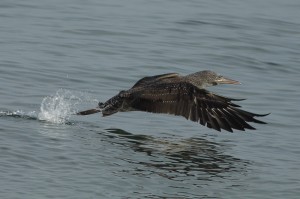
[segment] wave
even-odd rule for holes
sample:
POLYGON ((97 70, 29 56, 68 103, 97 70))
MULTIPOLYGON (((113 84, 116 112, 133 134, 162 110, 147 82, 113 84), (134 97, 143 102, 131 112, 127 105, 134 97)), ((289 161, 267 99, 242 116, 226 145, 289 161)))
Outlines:
POLYGON ((29 119, 33 119, 33 120, 37 119, 37 115, 36 111, 25 112, 22 110, 17 110, 15 111, 0 111, 0 117, 6 117, 4 116, 9 117, 20 118, 29 119))

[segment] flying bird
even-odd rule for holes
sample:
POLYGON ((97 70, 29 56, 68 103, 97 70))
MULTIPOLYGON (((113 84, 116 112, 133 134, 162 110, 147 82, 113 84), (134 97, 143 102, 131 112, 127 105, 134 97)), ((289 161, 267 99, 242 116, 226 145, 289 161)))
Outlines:
POLYGON ((101 112, 103 116, 108 116, 118 112, 138 111, 142 111, 154 113, 162 113, 182 116, 189 120, 200 123, 202 125, 220 131, 223 129, 233 133, 233 129, 244 131, 247 129, 256 129, 249 124, 249 122, 264 124, 266 123, 255 118, 256 117, 262 117, 269 114, 258 114, 249 112, 241 109, 239 105, 232 102, 244 100, 230 98, 213 93, 204 88, 221 84, 240 84, 240 82, 224 77, 212 71, 205 70, 184 76, 181 76, 177 73, 171 73, 145 77, 136 82, 130 90, 124 90, 110 99, 103 103, 100 102, 96 108, 78 112, 77 115, 87 115, 101 112))

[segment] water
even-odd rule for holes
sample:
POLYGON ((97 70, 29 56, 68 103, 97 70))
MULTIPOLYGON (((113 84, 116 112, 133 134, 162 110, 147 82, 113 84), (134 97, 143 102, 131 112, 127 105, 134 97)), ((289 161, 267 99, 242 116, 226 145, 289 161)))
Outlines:
POLYGON ((0 82, 0 198, 290 198, 298 198, 300 194, 299 98, 300 44, 299 1, 288 0, 245 1, 133 1, 40 1, 30 0, 26 1, 0 1, 0 82), (209 89, 227 96, 248 99, 238 103, 248 110, 259 113, 272 113, 263 119, 268 125, 255 125, 256 131, 228 133, 219 133, 179 117, 144 113, 140 112, 122 113, 103 118, 98 115, 82 117, 73 115, 76 111, 94 107, 100 101, 104 101, 124 89, 128 89, 142 76, 173 72, 187 74, 207 68, 242 82, 239 86, 221 86, 209 89))

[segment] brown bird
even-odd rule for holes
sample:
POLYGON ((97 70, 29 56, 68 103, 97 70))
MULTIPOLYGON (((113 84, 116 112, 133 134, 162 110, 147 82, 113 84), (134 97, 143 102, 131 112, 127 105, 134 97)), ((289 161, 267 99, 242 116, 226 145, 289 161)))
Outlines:
POLYGON ((100 102, 96 108, 76 113, 79 115, 87 115, 102 112, 102 116, 108 116, 118 112, 137 111, 143 111, 155 113, 163 113, 182 116, 189 120, 196 122, 219 131, 222 129, 233 132, 232 128, 238 130, 256 129, 247 123, 250 122, 265 124, 265 122, 255 119, 255 117, 261 117, 269 114, 257 114, 245 111, 239 108, 240 106, 231 101, 239 101, 244 99, 234 99, 218 95, 204 89, 209 86, 214 86, 220 84, 240 84, 239 82, 222 76, 214 72, 205 70, 184 76, 175 73, 171 73, 153 76, 145 77, 136 82, 133 87, 128 90, 121 92, 104 103, 100 102))

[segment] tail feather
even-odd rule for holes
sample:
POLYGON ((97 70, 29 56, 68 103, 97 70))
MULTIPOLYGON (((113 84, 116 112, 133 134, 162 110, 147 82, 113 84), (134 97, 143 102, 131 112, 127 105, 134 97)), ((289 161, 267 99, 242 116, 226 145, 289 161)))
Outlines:
POLYGON ((77 112, 76 115, 87 115, 94 114, 102 111, 99 109, 93 108, 95 109, 84 110, 86 111, 77 112))

